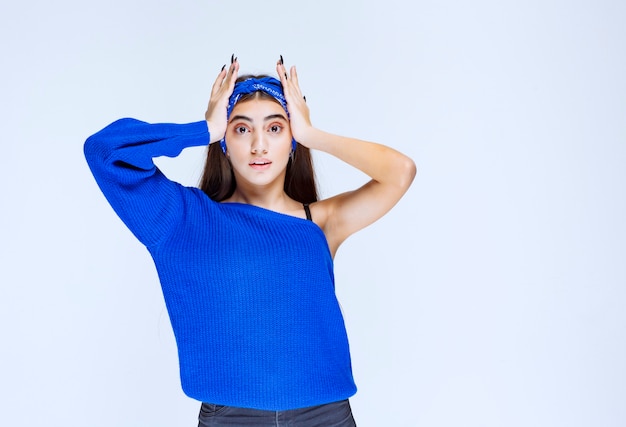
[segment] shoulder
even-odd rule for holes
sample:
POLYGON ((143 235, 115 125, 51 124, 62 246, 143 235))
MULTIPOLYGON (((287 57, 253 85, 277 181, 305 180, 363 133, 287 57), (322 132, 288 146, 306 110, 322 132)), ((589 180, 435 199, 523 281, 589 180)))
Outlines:
POLYGON ((311 215, 311 219, 324 233, 333 256, 334 257, 336 251, 343 240, 339 236, 336 229, 336 225, 332 220, 334 214, 335 216, 340 202, 340 197, 336 196, 331 198, 321 200, 310 204, 309 207, 311 215))
POLYGON ((307 205, 311 216, 311 220, 319 226, 323 230, 326 224, 329 213, 329 205, 326 200, 320 200, 307 205))

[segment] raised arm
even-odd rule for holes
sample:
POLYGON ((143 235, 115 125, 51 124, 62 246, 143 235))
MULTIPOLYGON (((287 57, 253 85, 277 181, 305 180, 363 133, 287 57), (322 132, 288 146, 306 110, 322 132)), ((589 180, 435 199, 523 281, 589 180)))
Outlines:
POLYGON ((209 136, 206 121, 187 124, 151 124, 133 119, 121 119, 109 125, 86 140, 84 147, 85 157, 97 183, 110 204, 118 215, 138 239, 147 246, 155 244, 172 229, 182 211, 181 207, 183 187, 167 179, 153 162, 153 157, 164 156, 176 157, 185 147, 207 145, 209 141, 209 136))
POLYGON ((147 246, 156 244, 176 225, 182 213, 184 187, 167 179, 153 162, 153 158, 161 156, 175 157, 179 155, 184 148, 195 146, 205 146, 222 138, 226 128, 226 111, 229 97, 237 75, 238 63, 233 59, 228 69, 223 67, 213 85, 205 120, 187 124, 151 124, 133 119, 121 119, 111 124, 87 139, 84 146, 86 159, 97 182, 107 199, 118 215, 139 240, 147 246))
POLYGON ((367 174, 372 179, 358 189, 344 193, 316 203, 312 208, 315 220, 324 230, 333 255, 342 242, 350 235, 376 221, 389 211, 407 191, 417 173, 415 163, 407 156, 389 147, 379 144, 331 134, 320 130, 311 125, 308 108, 299 87, 296 69, 292 67, 288 77, 284 66, 279 62, 276 67, 284 88, 291 119, 291 130, 296 140, 304 146, 325 152, 334 156, 367 174))

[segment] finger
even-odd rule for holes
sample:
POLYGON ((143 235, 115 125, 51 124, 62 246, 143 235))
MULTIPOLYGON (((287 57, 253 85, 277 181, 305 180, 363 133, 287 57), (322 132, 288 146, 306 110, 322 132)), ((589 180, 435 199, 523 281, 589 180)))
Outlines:
POLYGON ((292 102, 298 102, 297 100, 302 98, 301 90, 300 90, 297 78, 297 74, 295 70, 295 66, 290 67, 290 73, 288 83, 284 88, 285 94, 292 102))
POLYGON ((212 87, 211 92, 213 94, 215 94, 220 88, 227 74, 227 72, 224 65, 221 70, 216 79, 212 87))
POLYGON ((282 85, 284 90, 286 85, 287 77, 283 63, 282 63, 280 59, 277 63, 276 68, 277 74, 282 85))
POLYGON ((296 69, 295 65, 291 67, 290 72, 290 79, 298 94, 299 95, 301 95, 297 73, 296 69))
POLYGON ((228 92, 229 96, 233 91, 236 80, 238 76, 239 64, 236 58, 235 57, 235 61, 232 65, 230 70, 230 74, 228 80, 228 92))
POLYGON ((290 72, 291 78, 295 83, 297 86, 298 79, 296 67, 294 64, 290 69, 290 72))
POLYGON ((287 71, 282 60, 277 61, 277 72, 279 76, 288 105, 290 101, 293 102, 299 102, 298 99, 304 99, 301 92, 298 81, 297 71, 295 66, 292 66, 289 71, 289 76, 287 75, 287 71))
POLYGON ((234 86, 238 73, 237 74, 238 68, 238 63, 234 61, 229 67, 219 87, 216 92, 216 96, 230 96, 234 88, 234 86))

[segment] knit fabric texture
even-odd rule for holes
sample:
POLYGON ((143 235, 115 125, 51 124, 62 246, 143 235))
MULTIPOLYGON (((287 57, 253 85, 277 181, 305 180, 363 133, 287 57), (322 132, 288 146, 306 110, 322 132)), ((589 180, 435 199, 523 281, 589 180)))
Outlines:
POLYGON ((176 157, 186 147, 207 145, 210 139, 206 121, 184 124, 150 124, 133 119, 120 119, 89 138, 84 147, 86 158, 98 185, 120 218, 149 251, 155 263, 177 344, 182 388, 187 395, 200 401, 225 405, 270 410, 287 410, 328 403, 348 398, 357 392, 352 375, 347 335, 334 287, 333 262, 324 233, 314 222, 250 205, 237 203, 217 203, 197 188, 185 187, 166 178, 153 162, 153 157, 164 156, 176 157))

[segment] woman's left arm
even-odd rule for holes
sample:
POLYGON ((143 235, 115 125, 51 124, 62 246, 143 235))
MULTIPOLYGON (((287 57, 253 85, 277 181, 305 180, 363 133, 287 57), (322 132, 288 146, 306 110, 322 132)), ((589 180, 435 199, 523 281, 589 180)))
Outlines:
POLYGON ((392 208, 406 192, 414 179, 416 172, 415 163, 407 156, 389 147, 379 144, 331 134, 320 130, 311 125, 308 109, 299 88, 295 67, 291 67, 289 79, 283 65, 279 63, 277 69, 281 78, 290 114, 291 129, 295 139, 301 144, 310 148, 322 151, 334 156, 367 174, 372 179, 360 188, 324 200, 313 206, 315 217, 327 236, 333 255, 339 246, 348 236, 378 220, 392 208))

